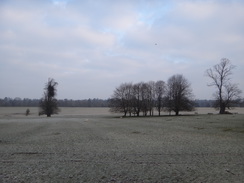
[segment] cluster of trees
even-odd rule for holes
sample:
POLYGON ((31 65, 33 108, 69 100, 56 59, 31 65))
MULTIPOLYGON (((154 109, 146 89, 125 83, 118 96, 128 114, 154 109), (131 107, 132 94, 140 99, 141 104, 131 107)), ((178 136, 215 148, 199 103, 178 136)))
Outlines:
POLYGON ((195 100, 195 107, 214 107, 214 102, 216 101, 212 100, 195 100))
POLYGON ((141 112, 144 116, 150 115, 150 116, 154 115, 155 108, 159 116, 160 116, 162 110, 165 110, 169 112, 174 111, 176 116, 181 111, 189 111, 194 110, 194 104, 192 91, 189 83, 186 78, 182 75, 174 75, 168 79, 167 85, 164 81, 160 81, 154 82, 154 81, 135 83, 137 84, 128 83, 124 83, 117 87, 114 92, 110 101, 110 107, 112 112, 117 112, 124 113, 124 116, 128 115, 130 116, 134 115, 139 116, 141 112))
MULTIPOLYGON (((58 106, 63 107, 109 107, 109 100, 107 99, 101 99, 96 98, 92 99, 75 100, 71 99, 58 99, 58 106)), ((6 98, 1 99, 0 97, 0 107, 38 107, 40 103, 40 99, 34 99, 24 98, 22 99, 18 97, 14 98, 4 97, 6 98)))
MULTIPOLYGON (((152 115, 155 108, 158 112, 159 117, 162 110, 170 111, 168 112, 174 111, 175 115, 179 115, 179 111, 190 111, 194 110, 194 106, 197 104, 193 102, 193 96, 191 88, 189 83, 186 78, 182 75, 174 75, 168 79, 167 84, 163 81, 159 81, 155 82, 151 81, 146 83, 144 82, 134 84, 130 83, 124 83, 117 87, 114 92, 111 99, 111 112, 123 112, 125 117, 127 114, 139 116, 141 112, 145 116, 152 115)), ((212 82, 208 86, 213 86, 217 89, 214 95, 215 99, 214 102, 210 102, 209 105, 214 107, 219 110, 219 114, 225 114, 227 109, 237 106, 243 106, 243 99, 241 99, 240 95, 242 91, 239 89, 237 84, 231 82, 232 71, 235 67, 231 64, 229 60, 225 58, 221 59, 219 64, 215 65, 211 68, 206 70, 206 76, 210 78, 212 82)))
POLYGON ((101 99, 95 98, 93 99, 76 100, 69 99, 59 100, 58 99, 58 103, 60 107, 108 107, 109 105, 109 100, 107 99, 101 99))
POLYGON ((6 98, 0 99, 0 106, 3 107, 38 107, 39 105, 40 99, 32 99, 26 98, 22 99, 18 97, 14 98, 4 97, 6 98))

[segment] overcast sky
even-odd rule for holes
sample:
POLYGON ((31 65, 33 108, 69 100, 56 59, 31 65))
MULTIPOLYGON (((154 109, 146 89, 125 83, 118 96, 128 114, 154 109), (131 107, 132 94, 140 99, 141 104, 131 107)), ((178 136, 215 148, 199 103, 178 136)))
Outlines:
POLYGON ((100 98, 105 99, 110 97, 116 87, 125 82, 155 81, 160 80, 167 81, 169 77, 175 74, 183 74, 190 82, 196 99, 211 99, 215 89, 207 86, 210 81, 204 74, 207 69, 220 62, 220 58, 228 58, 235 67, 232 78, 234 83, 239 83, 239 87, 244 93, 244 0, 124 0, 41 0, 0 0, 0 98, 8 97, 35 98, 41 98, 43 94, 43 88, 49 77, 55 79, 58 83, 58 99, 77 99, 100 98))

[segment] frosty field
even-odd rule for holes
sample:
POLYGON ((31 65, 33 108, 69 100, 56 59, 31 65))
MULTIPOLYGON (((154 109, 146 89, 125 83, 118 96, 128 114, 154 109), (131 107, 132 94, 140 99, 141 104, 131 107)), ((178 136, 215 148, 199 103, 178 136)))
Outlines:
POLYGON ((0 182, 21 182, 25 183, 32 182, 145 182, 243 182, 244 176, 244 109, 235 109, 235 115, 218 115, 212 108, 198 109, 197 114, 178 116, 142 117, 121 118, 119 114, 110 114, 107 108, 62 108, 61 114, 50 117, 38 116, 38 108, 30 108, 30 116, 24 116, 26 108, 0 108, 0 182))

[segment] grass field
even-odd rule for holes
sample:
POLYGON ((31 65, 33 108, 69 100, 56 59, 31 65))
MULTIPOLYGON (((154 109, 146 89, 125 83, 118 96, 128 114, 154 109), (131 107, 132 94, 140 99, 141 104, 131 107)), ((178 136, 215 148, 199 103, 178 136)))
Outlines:
MULTIPOLYGON (((121 114, 114 114, 109 112, 109 108, 97 108, 77 107, 60 107, 61 111, 59 112, 58 116, 64 116, 91 115, 110 115, 108 116, 115 115, 123 115, 121 114)), ((38 116, 39 111, 38 107, 0 107, 0 118, 3 117, 22 117, 24 116, 27 109, 30 109, 30 116, 38 116)), ((218 111, 212 108, 196 108, 196 110, 191 112, 180 112, 180 114, 207 114, 209 113, 216 114, 219 112, 218 111)), ((229 112, 233 112, 232 113, 244 114, 244 108, 234 108, 234 109, 229 112)), ((161 112, 162 115, 168 115, 168 113, 166 112, 161 112)), ((157 115, 157 113, 155 110, 154 114, 157 115)), ((172 115, 174 114, 172 111, 172 115)))
POLYGON ((31 115, 24 116, 26 108, 0 108, 0 159, 1 163, 0 170, 0 182, 41 182, 157 182, 244 182, 244 116, 243 109, 236 109, 236 115, 218 115, 213 109, 199 109, 198 115, 150 117, 140 117, 122 118, 118 115, 109 113, 107 108, 63 108, 60 114, 49 118, 37 116, 38 108, 30 108, 31 115), (210 115, 207 113, 215 113, 210 115))

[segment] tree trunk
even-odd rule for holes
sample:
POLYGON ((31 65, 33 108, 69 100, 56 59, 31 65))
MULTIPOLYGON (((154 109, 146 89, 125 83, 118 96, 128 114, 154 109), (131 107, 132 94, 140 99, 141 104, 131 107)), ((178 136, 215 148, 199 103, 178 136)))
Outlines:
POLYGON ((226 108, 224 103, 221 103, 220 105, 220 109, 219 114, 225 114, 225 110, 226 108))
POLYGON ((177 116, 179 115, 179 111, 177 109, 175 112, 176 117, 177 116))

